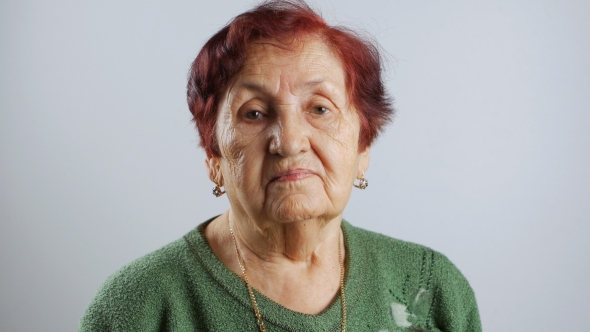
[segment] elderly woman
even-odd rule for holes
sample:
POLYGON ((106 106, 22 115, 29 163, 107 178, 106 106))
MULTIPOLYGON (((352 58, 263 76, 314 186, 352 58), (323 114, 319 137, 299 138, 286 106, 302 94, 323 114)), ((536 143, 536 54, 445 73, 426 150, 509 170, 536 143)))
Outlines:
POLYGON ((481 331, 478 312, 472 290, 460 272, 442 255, 429 249, 356 228, 341 219, 353 186, 364 190, 369 183, 363 176, 368 167, 370 146, 393 113, 381 79, 380 57, 375 47, 348 30, 328 26, 320 17, 302 2, 271 1, 240 15, 207 42, 192 65, 188 87, 188 102, 206 152, 209 177, 215 184, 213 195, 226 195, 230 203, 229 210, 204 222, 181 239, 128 265, 107 280, 85 313, 80 326, 82 331, 481 331))

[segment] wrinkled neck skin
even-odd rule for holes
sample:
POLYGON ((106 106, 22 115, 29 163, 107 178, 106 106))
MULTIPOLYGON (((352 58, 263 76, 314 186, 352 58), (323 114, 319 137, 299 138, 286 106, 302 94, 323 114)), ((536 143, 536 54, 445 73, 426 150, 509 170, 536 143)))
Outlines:
MULTIPOLYGON (((341 267, 338 251, 339 238, 342 234, 340 216, 327 221, 314 219, 280 224, 275 223, 272 227, 261 229, 252 222, 245 219, 238 220, 236 215, 230 209, 210 223, 205 229, 205 235, 213 251, 224 264, 240 277, 244 278, 237 256, 229 228, 229 222, 234 230, 238 249, 246 271, 250 285, 274 301, 292 310, 308 314, 318 314, 327 308, 338 295, 341 267)), ((343 261, 345 256, 344 243, 340 242, 341 248, 343 261)))
POLYGON ((241 217, 231 209, 225 215, 231 224, 242 255, 257 259, 264 265, 285 261, 293 263, 314 264, 325 260, 336 251, 329 248, 337 248, 342 216, 338 216, 329 220, 319 218, 283 223, 272 222, 267 224, 262 228, 257 224, 247 218, 241 217))

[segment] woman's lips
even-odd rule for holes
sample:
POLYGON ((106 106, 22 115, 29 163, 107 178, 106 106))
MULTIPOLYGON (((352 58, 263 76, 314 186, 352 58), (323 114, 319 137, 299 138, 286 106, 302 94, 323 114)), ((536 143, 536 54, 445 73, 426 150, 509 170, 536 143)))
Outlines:
POLYGON ((274 175, 271 181, 277 181, 281 182, 296 181, 307 177, 314 174, 311 170, 307 169, 294 169, 292 170, 287 170, 289 171, 279 173, 274 175))

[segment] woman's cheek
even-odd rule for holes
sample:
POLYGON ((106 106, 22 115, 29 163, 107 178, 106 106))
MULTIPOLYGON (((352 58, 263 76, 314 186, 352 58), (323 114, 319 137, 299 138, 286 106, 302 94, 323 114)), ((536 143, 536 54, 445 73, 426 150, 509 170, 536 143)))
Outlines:
POLYGON ((340 159, 347 159, 345 161, 349 161, 351 156, 356 154, 358 150, 358 131, 349 123, 343 119, 340 120, 343 120, 332 123, 321 131, 322 135, 321 141, 323 149, 333 157, 336 157, 340 159))
POLYGON ((232 125, 225 128, 223 133, 221 136, 220 148, 225 158, 230 162, 234 162, 243 159, 245 153, 252 153, 250 150, 255 142, 255 138, 258 136, 256 132, 249 132, 239 125, 235 126, 232 125))
POLYGON ((222 156, 227 160, 230 161, 237 158, 237 153, 239 153, 239 148, 237 145, 237 141, 235 138, 235 131, 230 128, 224 128, 220 136, 219 140, 219 144, 222 156))

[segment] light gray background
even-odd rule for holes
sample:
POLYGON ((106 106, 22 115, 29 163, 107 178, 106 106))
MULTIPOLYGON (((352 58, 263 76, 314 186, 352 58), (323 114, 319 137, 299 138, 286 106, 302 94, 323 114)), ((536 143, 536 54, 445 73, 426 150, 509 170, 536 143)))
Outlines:
MULTIPOLYGON (((368 190, 354 192, 344 216, 355 225, 432 247, 450 257, 467 277, 476 292, 485 331, 583 331, 590 306, 590 36, 590 1, 537 0, 461 1, 319 0, 315 3, 331 23, 340 23, 364 30, 375 36, 388 56, 388 87, 396 99, 397 119, 373 147, 368 190)), ((232 18, 252 5, 252 1, 0 1, 0 331, 74 331, 84 310, 104 279, 123 265, 178 238, 209 217, 226 210, 227 198, 213 198, 204 167, 204 154, 200 149, 185 101, 185 84, 188 67, 205 40, 232 18)))

